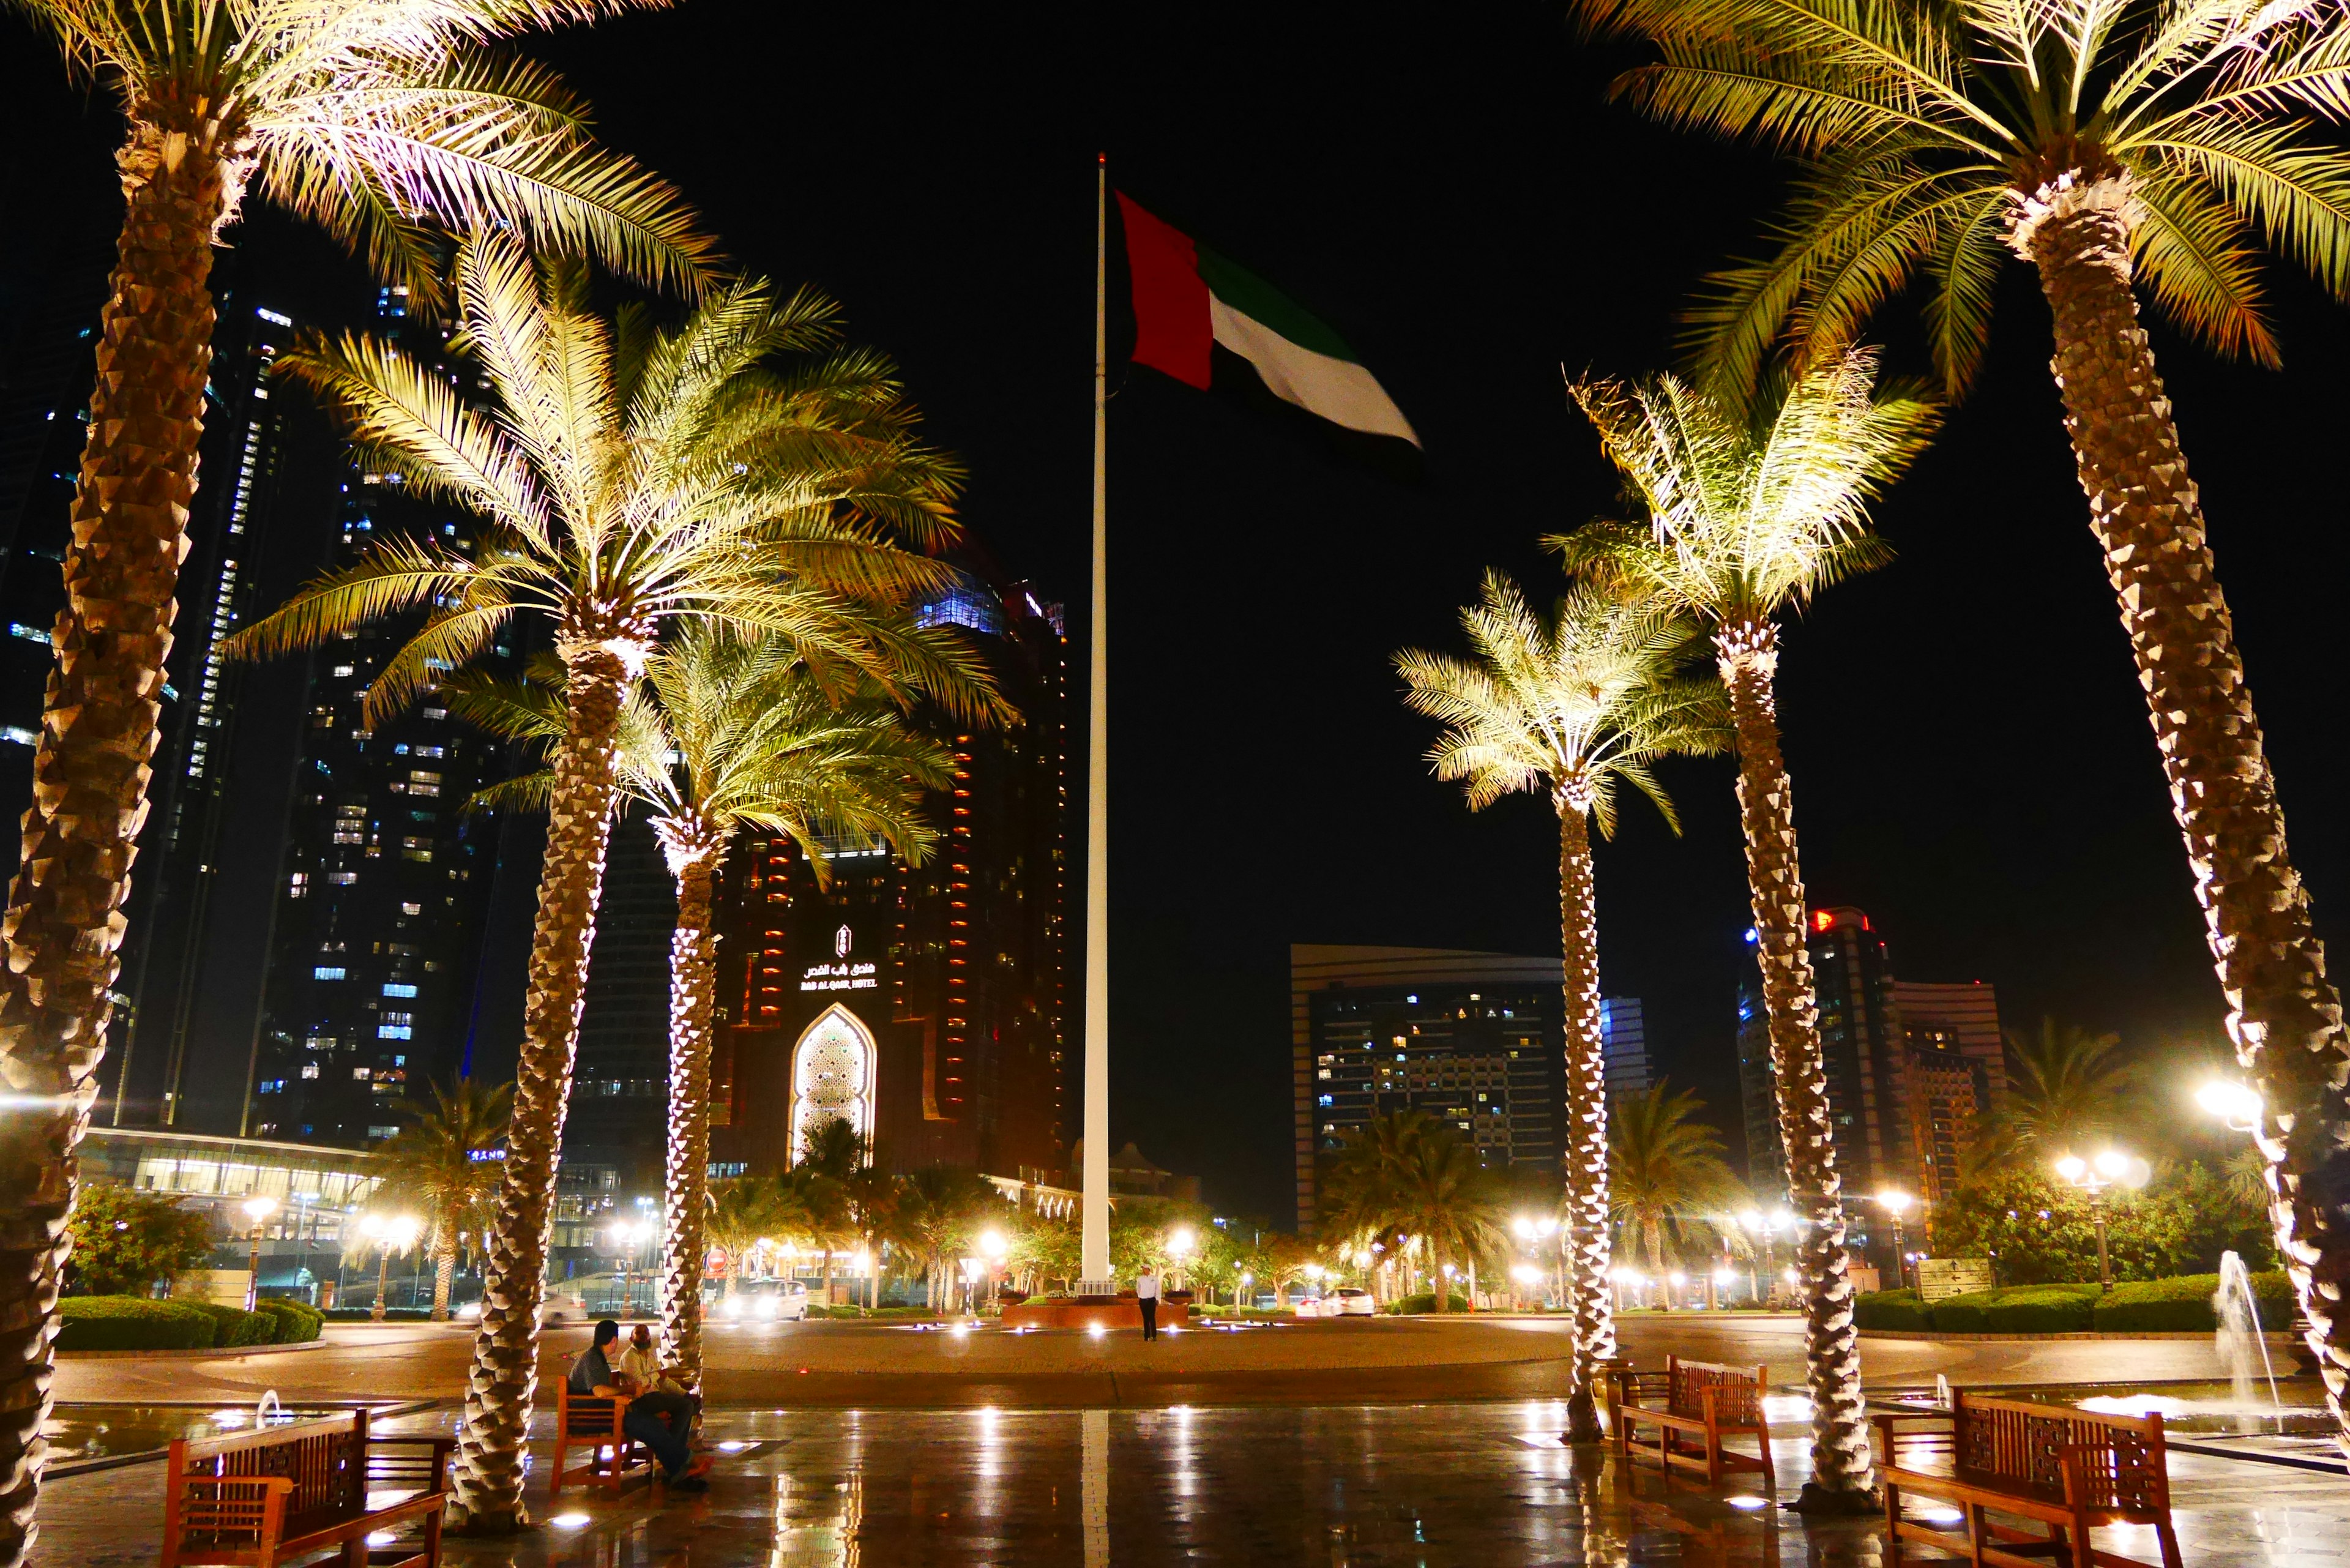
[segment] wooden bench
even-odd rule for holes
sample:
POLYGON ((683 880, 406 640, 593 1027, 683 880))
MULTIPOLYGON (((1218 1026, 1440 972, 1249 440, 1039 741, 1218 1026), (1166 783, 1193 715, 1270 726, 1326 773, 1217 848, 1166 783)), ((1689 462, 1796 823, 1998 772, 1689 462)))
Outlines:
POLYGON ((1776 1490, 1769 1435, 1762 1401, 1769 1385, 1765 1366, 1736 1367, 1669 1356, 1661 1374, 1618 1367, 1612 1372, 1611 1423, 1619 1457, 1654 1458, 1667 1470, 1676 1467, 1702 1471, 1711 1484, 1719 1485, 1728 1470, 1760 1470, 1767 1490, 1776 1490), (1751 1457, 1724 1447, 1724 1437, 1748 1435, 1757 1439, 1758 1454, 1751 1457), (1643 1445, 1637 1434, 1644 1425, 1657 1428, 1653 1449, 1643 1445))
POLYGON ((2166 1439, 2161 1417, 2095 1414, 2060 1406, 1980 1397, 1956 1390, 1948 1411, 1879 1411, 1871 1416, 1877 1431, 1888 1532, 1886 1563, 1892 1568, 1903 1562, 1903 1542, 1914 1542, 2003 1568, 2033 1568, 2050 1561, 2074 1568, 2121 1568, 2138 1561, 2095 1547, 2089 1532, 2101 1525, 2127 1524, 2152 1527, 2165 1568, 2182 1568, 2168 1490, 2166 1439), (1941 1500, 1964 1511, 1962 1532, 1901 1517, 1906 1493, 1941 1500), (1992 1511, 2031 1522, 2036 1529, 1992 1521, 1992 1511), (1904 1431, 1905 1423, 1940 1423, 1938 1430, 1904 1431))
POLYGON ((556 1437, 550 1485, 550 1497, 572 1483, 604 1487, 617 1494, 637 1470, 643 1470, 645 1479, 658 1480, 660 1472, 649 1451, 624 1433, 623 1425, 630 1400, 625 1396, 574 1396, 567 1382, 558 1383, 556 1437), (588 1462, 571 1471, 565 1469, 567 1450, 581 1446, 588 1449, 588 1462))
POLYGON ((198 1564, 232 1564, 260 1568, 338 1556, 348 1568, 436 1568, 440 1561, 447 1459, 453 1438, 369 1438, 368 1412, 363 1410, 212 1439, 174 1439, 168 1451, 162 1568, 198 1564), (371 1552, 368 1537, 421 1521, 421 1537, 371 1552), (408 1494, 378 1507, 375 1499, 397 1492, 408 1494))

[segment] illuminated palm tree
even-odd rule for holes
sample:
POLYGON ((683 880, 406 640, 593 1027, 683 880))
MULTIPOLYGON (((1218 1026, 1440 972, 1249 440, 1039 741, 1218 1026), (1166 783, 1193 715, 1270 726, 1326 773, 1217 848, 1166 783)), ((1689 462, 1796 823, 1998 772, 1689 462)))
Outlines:
POLYGON ((411 1113, 410 1124, 377 1150, 386 1190, 419 1206, 428 1220, 427 1242, 436 1262, 432 1321, 446 1322, 462 1236, 471 1235, 478 1251, 494 1211, 494 1200, 502 1179, 503 1150, 512 1107, 513 1085, 484 1089, 472 1079, 459 1079, 452 1089, 432 1086, 432 1108, 411 1113))
POLYGON ((1865 502, 1920 451, 1934 418, 1929 404, 1875 395, 1875 352, 1857 348, 1807 367, 1752 415, 1666 375, 1639 385, 1586 379, 1572 391, 1648 514, 1636 522, 1594 523, 1555 543, 1570 565, 1624 592, 1648 596, 1707 622, 1735 724, 1741 807, 1782 1135, 1794 1206, 1806 1222, 1796 1257, 1806 1309, 1806 1353, 1814 1410, 1814 1474, 1800 1505, 1823 1510, 1873 1508, 1874 1479, 1864 1407, 1841 1197, 1806 936, 1806 912, 1790 794, 1774 713, 1779 614, 1842 576, 1877 565, 1887 552, 1868 530, 1865 502))
POLYGON ((1694 1240, 1709 1240, 1707 1217, 1737 1210, 1744 1203, 1744 1190, 1721 1156, 1723 1147, 1716 1128, 1696 1117, 1704 1108, 1692 1091, 1675 1093, 1662 1081, 1642 1094, 1618 1096, 1609 1135, 1613 1215, 1639 1238, 1652 1273, 1663 1272, 1669 1242, 1678 1259, 1679 1246, 1694 1240))
MULTIPOLYGON (((649 701, 634 696, 622 718, 620 778, 625 791, 653 811, 652 826, 677 884, 678 910, 672 937, 669 1127, 661 1301, 663 1366, 691 1391, 702 1381, 702 1281, 709 1152, 710 1070, 717 964, 712 908, 713 877, 735 832, 746 826, 797 842, 823 880, 826 837, 888 842, 910 866, 923 862, 937 836, 918 815, 924 792, 947 788, 954 774, 951 751, 907 727, 895 707, 870 700, 837 701, 786 639, 743 636, 698 623, 648 659, 649 701)), ((548 748, 564 739, 567 712, 551 685, 494 681, 476 676, 445 684, 451 711, 504 737, 548 748)), ((552 773, 526 774, 476 796, 476 803, 551 795, 552 773)))
POLYGON ((1678 833, 1673 806, 1650 771, 1659 756, 1723 752, 1729 745, 1727 708, 1719 684, 1684 674, 1700 634, 1684 613, 1651 599, 1621 599, 1592 585, 1576 585, 1547 618, 1535 615, 1509 579, 1494 572, 1486 577, 1482 600, 1462 613, 1473 654, 1467 659, 1409 650, 1397 658, 1411 707, 1448 726, 1430 755, 1439 777, 1465 781, 1471 809, 1481 809, 1514 792, 1546 790, 1557 816, 1569 1120, 1567 1189, 1575 1321, 1568 1438, 1578 1443, 1601 1439, 1596 1393, 1602 1365, 1616 1358, 1610 1282, 1607 1107, 1590 819, 1612 838, 1618 783, 1647 794, 1678 833))
POLYGON ((983 1221, 1004 1207, 994 1189, 974 1172, 959 1168, 933 1164, 908 1175, 899 1184, 893 1228, 895 1238, 905 1243, 922 1265, 927 1305, 935 1311, 951 1299, 952 1273, 957 1257, 966 1251, 983 1221))
POLYGON ((1475 1149, 1450 1125, 1414 1109, 1377 1116, 1342 1148, 1330 1171, 1328 1224, 1339 1232, 1410 1240, 1428 1260, 1437 1313, 1449 1312, 1448 1262, 1465 1263, 1504 1244, 1500 1220, 1503 1191, 1498 1180, 1480 1163, 1475 1149))
POLYGON ((33 768, 36 784, 5 922, 9 961, 0 998, 0 1078, 51 1109, 14 1111, 0 1129, 0 1208, 38 1232, 10 1249, 21 1262, 0 1293, 0 1568, 14 1568, 30 1548, 39 1475, 32 1444, 47 1415, 57 1281, 77 1148, 103 1050, 134 842, 143 820, 188 508, 194 494, 214 310, 208 283, 214 246, 255 195, 318 223, 426 304, 447 269, 441 229, 501 223, 534 243, 587 251, 633 278, 694 288, 713 251, 671 188, 589 138, 586 108, 546 68, 494 47, 517 35, 635 8, 622 0, 5 0, 3 5, 55 41, 76 78, 109 88, 126 118, 116 161, 126 202, 115 269, 94 341, 96 374, 63 573, 66 603, 50 632, 57 654, 33 768))
POLYGON ((831 307, 806 293, 783 302, 755 281, 728 286, 668 331, 631 309, 609 322, 591 311, 583 268, 532 265, 504 238, 475 236, 461 251, 456 279, 464 344, 494 410, 471 407, 439 372, 366 337, 306 344, 279 363, 341 412, 358 441, 418 493, 465 506, 485 519, 480 544, 468 551, 437 536, 383 535, 356 564, 325 576, 232 640, 231 651, 250 657, 313 647, 372 619, 422 610, 422 622, 369 687, 362 712, 372 726, 484 651, 519 614, 548 622, 564 672, 564 738, 556 748, 513 1128, 455 1469, 456 1509, 470 1530, 502 1531, 525 1521, 520 1488, 554 1182, 618 774, 621 712, 662 628, 696 620, 795 641, 808 659, 861 673, 896 701, 922 693, 960 712, 984 684, 974 658, 958 646, 906 633, 905 604, 957 580, 949 566, 891 544, 891 533, 931 545, 951 535, 952 465, 917 444, 895 376, 876 356, 836 350, 831 307), (787 352, 808 360, 785 369, 768 363, 787 352))
POLYGON ((707 1183, 704 1191, 705 1210, 702 1228, 706 1243, 725 1251, 729 1261, 726 1293, 733 1296, 742 1275, 743 1260, 764 1241, 797 1241, 805 1232, 808 1217, 797 1193, 773 1178, 740 1177, 707 1183))
POLYGON ((1709 360, 1733 379, 1748 378, 1784 330, 1811 356, 1846 341, 1882 304, 1920 282, 1937 365, 1954 391, 1976 373, 2008 252, 2033 265, 2053 317, 2055 373, 2091 519, 2131 644, 2241 1063, 2264 1099, 2260 1146, 2272 1165, 2270 1214, 2348 1443, 2350 1232, 2341 1222, 2343 1148, 2350 1145, 2350 1038, 2288 847, 2271 768, 2170 406, 2140 319, 2134 279, 2178 328, 2220 352, 2277 362, 2261 279, 2264 252, 2281 254, 2338 298, 2350 298, 2350 154, 2334 130, 2350 109, 2350 11, 2292 0, 2033 0, 1923 7, 1898 0, 1579 0, 1589 20, 1650 36, 1663 58, 1622 78, 1617 89, 1667 121, 1776 145, 1804 160, 1773 256, 1722 275, 1718 297, 1700 317, 1709 360))

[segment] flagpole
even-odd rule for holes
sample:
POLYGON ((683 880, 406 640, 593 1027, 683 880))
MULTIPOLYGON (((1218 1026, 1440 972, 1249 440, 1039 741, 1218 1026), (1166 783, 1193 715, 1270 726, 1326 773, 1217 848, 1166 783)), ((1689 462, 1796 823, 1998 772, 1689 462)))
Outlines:
POLYGON ((1097 159, 1096 357, 1093 493, 1093 576, 1091 602, 1086 983, 1080 1294, 1115 1294, 1108 1241, 1108 936, 1107 667, 1107 153, 1097 159))

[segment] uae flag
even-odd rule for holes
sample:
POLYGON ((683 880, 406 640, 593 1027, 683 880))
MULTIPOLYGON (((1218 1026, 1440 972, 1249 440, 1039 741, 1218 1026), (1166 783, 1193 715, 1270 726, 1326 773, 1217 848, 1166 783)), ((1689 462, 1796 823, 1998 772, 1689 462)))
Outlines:
POLYGON ((1133 359, 1203 390, 1243 377, 1277 399, 1336 429, 1371 441, 1399 455, 1416 459, 1421 442, 1397 405, 1336 332, 1262 279, 1150 214, 1119 192, 1137 326, 1133 359))

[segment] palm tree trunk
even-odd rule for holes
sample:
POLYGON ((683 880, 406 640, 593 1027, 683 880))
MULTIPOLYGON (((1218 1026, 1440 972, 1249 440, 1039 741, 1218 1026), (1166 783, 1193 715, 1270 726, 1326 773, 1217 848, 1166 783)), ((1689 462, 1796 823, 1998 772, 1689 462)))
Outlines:
POLYGON ((710 1070, 715 980, 716 939, 712 923, 712 877, 721 846, 718 836, 691 815, 681 814, 655 824, 678 886, 678 912, 671 942, 671 1066, 663 1267, 660 1284, 662 1366, 690 1392, 700 1393, 703 1372, 702 1281, 708 1188, 710 1070))
POLYGON ((1560 830, 1560 885, 1567 1092, 1566 1186, 1570 1264, 1568 1285, 1574 1319, 1566 1441, 1596 1442, 1602 1438, 1596 1395, 1603 1365, 1617 1355, 1608 1276, 1610 1271, 1607 1100, 1596 944, 1596 899, 1587 817, 1588 790, 1575 797, 1562 790, 1558 802, 1560 830))
POLYGON ((503 1182, 496 1200, 494 1243, 485 1250, 483 1307, 456 1455, 452 1523, 473 1533, 501 1533, 525 1527, 522 1463, 535 1394, 538 1318, 550 1233, 555 1180, 576 1052, 579 1019, 617 786, 615 739, 622 699, 638 666, 619 639, 577 635, 568 627, 558 644, 567 665, 568 735, 557 754, 526 996, 525 1026, 503 1182))
POLYGON ((2293 1282, 2342 1442, 2350 1445, 2350 1230, 2342 1218, 2350 1191, 2350 1052, 2338 991, 2327 978, 2305 890, 2288 857, 2282 816, 2194 486, 2130 287, 2128 195, 2117 178, 2039 192, 2017 230, 2017 244, 2037 265, 2054 320, 2054 364, 2092 522, 2123 612, 2206 924, 2239 1057, 2265 1102, 2258 1144, 2266 1159, 2277 1245, 2293 1282))
POLYGON ((823 1242, 823 1259, 821 1268, 820 1286, 822 1304, 829 1311, 831 1305, 830 1293, 834 1273, 834 1254, 831 1239, 827 1237, 823 1242))
POLYGON ((1430 1246, 1430 1263, 1433 1299, 1433 1310, 1440 1314, 1449 1312, 1449 1291, 1448 1282, 1443 1271, 1446 1261, 1443 1251, 1431 1240, 1430 1246))
POLYGON ((1877 1506, 1870 1444, 1864 1409, 1854 1299, 1806 931, 1807 913, 1792 812, 1791 785, 1782 759, 1775 713, 1776 628, 1768 622, 1723 623, 1715 639, 1721 674, 1731 697, 1740 766, 1738 788, 1791 1203, 1803 1223, 1794 1245, 1804 1305, 1807 1381, 1811 1397, 1814 1475, 1795 1506, 1812 1512, 1869 1511, 1877 1506))
POLYGON ((234 198, 234 171, 221 159, 214 126, 167 136, 153 123, 138 122, 117 157, 128 205, 95 349, 96 377, 63 573, 67 601, 51 631, 57 661, 48 679, 19 864, 4 924, 7 965, 0 973, 0 1082, 23 1101, 46 1103, 0 1117, 0 1566, 15 1568, 31 1549, 50 1393, 59 1284, 78 1177, 78 1150, 97 1090, 137 835, 143 825, 188 509, 194 493, 213 309, 208 287, 213 231, 234 198))
POLYGON ((431 1314, 431 1322, 444 1323, 450 1320, 450 1304, 457 1261, 457 1248, 452 1236, 437 1252, 433 1303, 431 1314))

